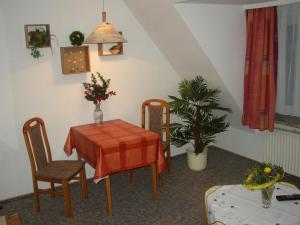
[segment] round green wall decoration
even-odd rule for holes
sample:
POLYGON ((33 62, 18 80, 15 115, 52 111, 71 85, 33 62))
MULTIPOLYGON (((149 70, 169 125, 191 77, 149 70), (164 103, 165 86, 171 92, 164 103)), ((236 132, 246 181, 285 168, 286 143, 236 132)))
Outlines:
POLYGON ((82 32, 78 31, 73 31, 69 36, 70 41, 73 46, 79 46, 83 43, 84 39, 84 34, 82 32))

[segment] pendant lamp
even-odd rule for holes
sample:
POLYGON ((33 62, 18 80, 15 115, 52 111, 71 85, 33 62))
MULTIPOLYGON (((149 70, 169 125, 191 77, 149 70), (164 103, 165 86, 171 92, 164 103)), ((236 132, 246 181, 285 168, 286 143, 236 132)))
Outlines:
POLYGON ((113 43, 126 43, 127 41, 112 25, 106 21, 106 13, 104 10, 104 0, 103 1, 102 21, 103 22, 99 25, 97 25, 90 35, 87 37, 84 43, 86 44, 113 43))

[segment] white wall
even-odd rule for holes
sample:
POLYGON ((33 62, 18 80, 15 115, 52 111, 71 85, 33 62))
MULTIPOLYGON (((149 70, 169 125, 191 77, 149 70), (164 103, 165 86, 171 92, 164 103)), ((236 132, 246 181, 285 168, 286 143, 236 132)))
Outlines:
POLYGON ((217 135, 217 141, 216 146, 242 156, 258 161, 263 162, 264 138, 264 133, 257 130, 253 130, 245 127, 236 127, 232 126, 225 132, 217 135))
POLYGON ((0 154, 0 167, 1 165, 0 174, 1 181, 0 184, 0 196, 2 196, 10 190, 10 186, 5 185, 5 183, 15 183, 19 176, 10 176, 10 171, 14 170, 15 164, 11 162, 17 162, 20 157, 17 150, 17 141, 16 134, 14 129, 15 125, 14 120, 14 115, 12 95, 11 74, 10 74, 7 62, 7 54, 8 50, 7 45, 7 41, 5 35, 6 24, 5 23, 6 21, 3 13, 5 10, 3 6, 2 2, 0 2, 0 30, 2 31, 0 34, 0 93, 1 110, 0 111, 0 154))
MULTIPOLYGON (((187 26, 186 22, 178 12, 171 1, 151 0, 152 1, 129 0, 124 0, 128 7, 145 29, 154 42, 182 79, 190 79, 194 78, 198 75, 200 75, 208 82, 209 86, 217 87, 222 90, 222 97, 221 102, 230 107, 235 111, 241 111, 241 107, 237 103, 233 96, 232 90, 225 85, 223 80, 212 63, 210 59, 202 47, 203 43, 198 41, 198 38, 193 33, 198 30, 198 25, 195 30, 193 26, 187 26)), ((199 10, 202 12, 202 7, 195 9, 193 8, 187 8, 187 17, 191 16, 188 21, 192 23, 198 24, 197 14, 199 10)), ((205 15, 205 20, 202 22, 204 27, 210 26, 210 23, 205 22, 210 19, 209 15, 205 15)), ((235 117, 232 117, 232 123, 240 124, 240 120, 235 121, 235 117)), ((208 36, 215 35, 211 32, 208 32, 208 36)))
POLYGON ((244 65, 246 42, 245 12, 243 6, 233 5, 199 4, 175 4, 176 9, 192 32, 200 45, 208 57, 226 86, 230 91, 240 110, 235 110, 231 116, 232 120, 239 121, 231 124, 235 124, 227 131, 218 135, 217 141, 216 145, 240 155, 259 161, 263 160, 264 133, 252 130, 241 126, 241 122, 243 104, 244 74, 244 65))
POLYGON ((175 7, 187 25, 210 60, 219 75, 233 96, 233 97, 238 104, 240 111, 242 111, 243 103, 243 82, 243 74, 246 37, 245 34, 245 24, 244 9, 240 6, 208 4, 176 4, 175 7))
MULTIPOLYGON (((0 30, 6 25, 6 32, 0 34, 1 50, 6 46, 8 50, 0 52, 0 62, 7 61, 10 68, 1 70, 1 98, 2 102, 0 122, 1 126, 0 164, 1 184, 0 200, 26 193, 32 192, 32 185, 29 161, 22 135, 22 127, 25 121, 31 117, 36 116, 42 117, 45 121, 54 159, 62 159, 66 158, 63 147, 70 126, 82 123, 92 122, 93 104, 84 99, 82 83, 87 79, 86 74, 70 75, 61 75, 59 46, 69 46, 68 35, 74 30, 81 30, 86 36, 100 21, 101 6, 99 0, 92 0, 88 2, 81 0, 68 0, 64 1, 56 0, 48 1, 30 0, 26 1, 16 0, 4 0, 4 8, 0 15, 0 30), (24 33, 24 24, 48 23, 52 33, 56 35, 59 45, 53 40, 53 55, 50 49, 42 49, 43 57, 37 60, 32 58, 29 50, 25 48, 24 33), (9 94, 11 87, 13 91, 13 102, 9 94)), ((116 91, 117 95, 112 97, 102 104, 105 119, 121 118, 138 125, 140 124, 140 106, 143 100, 150 98, 162 98, 167 99, 168 94, 176 95, 179 79, 177 75, 123 3, 123 1, 113 0, 106 2, 106 10, 108 14, 108 21, 121 30, 128 41, 124 46, 124 55, 103 58, 98 56, 96 46, 90 46, 92 72, 100 71, 107 78, 111 78, 111 89, 116 91)), ((88 167, 88 175, 93 176, 92 169, 88 167)))

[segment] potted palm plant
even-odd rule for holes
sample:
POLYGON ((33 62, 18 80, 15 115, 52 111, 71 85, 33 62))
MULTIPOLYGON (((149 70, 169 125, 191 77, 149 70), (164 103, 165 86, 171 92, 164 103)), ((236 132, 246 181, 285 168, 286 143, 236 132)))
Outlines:
POLYGON ((171 143, 179 148, 188 143, 192 143, 192 147, 187 149, 187 156, 189 168, 196 171, 202 170, 206 168, 207 160, 207 148, 211 143, 215 142, 216 137, 214 136, 218 133, 223 132, 229 127, 229 123, 226 120, 227 115, 215 115, 214 112, 219 111, 231 112, 232 109, 221 106, 219 102, 219 95, 221 91, 218 89, 213 89, 208 87, 206 81, 200 76, 198 76, 191 80, 184 80, 180 82, 178 90, 180 97, 170 96, 170 112, 176 115, 182 119, 182 122, 170 123, 171 143))

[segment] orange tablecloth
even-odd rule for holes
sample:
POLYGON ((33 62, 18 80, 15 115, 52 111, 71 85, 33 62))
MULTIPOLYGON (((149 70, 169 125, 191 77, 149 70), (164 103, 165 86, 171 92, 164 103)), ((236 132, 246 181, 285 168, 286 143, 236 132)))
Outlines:
POLYGON ((95 169, 94 179, 100 179, 113 173, 126 170, 140 167, 156 163, 157 167, 157 172, 160 173, 165 169, 166 164, 163 154, 162 147, 159 135, 157 134, 121 120, 110 120, 99 125, 89 124, 71 127, 65 144, 64 149, 67 155, 71 155, 74 148, 76 148, 78 154, 82 158, 95 169))

